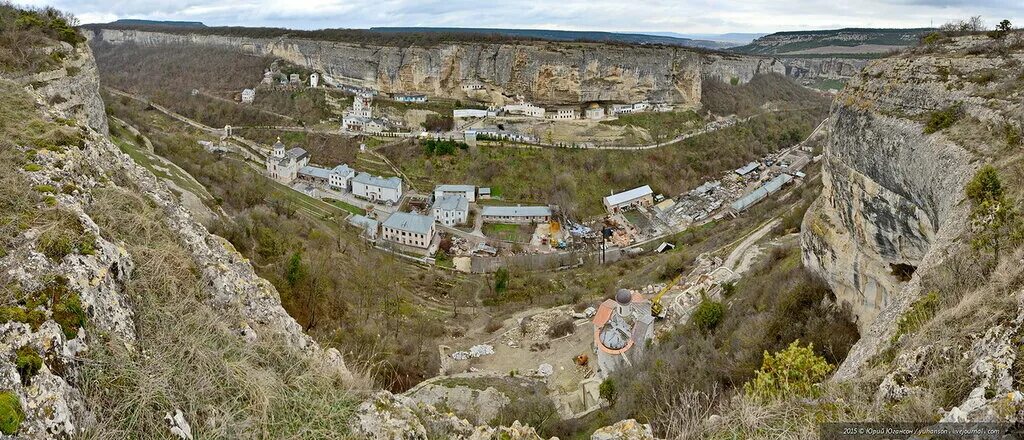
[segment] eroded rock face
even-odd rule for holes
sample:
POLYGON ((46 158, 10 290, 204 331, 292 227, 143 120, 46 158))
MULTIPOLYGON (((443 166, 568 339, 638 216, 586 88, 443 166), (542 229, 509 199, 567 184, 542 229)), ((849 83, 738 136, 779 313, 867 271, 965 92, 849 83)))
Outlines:
POLYGON ((959 241, 966 230, 970 207, 964 201, 964 187, 981 163, 979 151, 998 149, 1001 145, 967 145, 948 130, 926 135, 923 122, 932 112, 962 104, 965 118, 980 127, 1013 124, 1014 116, 1021 111, 1020 99, 993 92, 1001 85, 977 82, 971 79, 983 72, 1018 65, 1024 54, 1017 53, 1005 58, 996 51, 979 49, 993 43, 985 37, 964 37, 933 53, 906 54, 879 60, 867 66, 860 76, 852 80, 834 102, 823 163, 823 192, 804 216, 801 239, 804 265, 826 280, 840 301, 850 303, 863 335, 835 376, 839 380, 854 376, 860 367, 892 333, 895 324, 907 307, 922 294, 918 273, 943 262, 950 246, 959 241))
POLYGON ((786 73, 786 68, 777 60, 770 58, 723 54, 705 54, 681 47, 621 46, 595 43, 543 42, 522 42, 506 44, 444 44, 431 47, 400 47, 364 45, 293 38, 266 39, 208 35, 176 34, 131 30, 102 29, 90 34, 90 38, 111 43, 212 45, 236 49, 246 53, 274 56, 325 73, 325 77, 390 93, 401 92, 419 92, 435 96, 459 99, 470 97, 500 104, 520 94, 530 101, 543 104, 565 104, 595 101, 637 102, 645 99, 696 107, 701 100, 701 78, 714 77, 727 81, 745 82, 758 73, 786 73), (468 84, 482 84, 487 91, 467 92, 461 88, 468 84))

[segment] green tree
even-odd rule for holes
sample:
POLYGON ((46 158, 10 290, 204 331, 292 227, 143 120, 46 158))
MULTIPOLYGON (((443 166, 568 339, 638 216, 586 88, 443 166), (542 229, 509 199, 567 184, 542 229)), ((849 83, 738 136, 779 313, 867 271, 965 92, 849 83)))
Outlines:
POLYGON ((1012 26, 1010 21, 1008 19, 1004 19, 997 25, 996 30, 1001 35, 999 36, 1004 36, 1012 30, 1012 26))
POLYGON ((1021 237, 1021 230, 1019 217, 1016 208, 1016 202, 1006 195, 999 176, 995 168, 990 165, 981 167, 966 187, 965 192, 973 207, 970 218, 971 229, 974 234, 972 245, 975 250, 991 252, 994 259, 994 264, 998 264, 1001 253, 1007 242, 1018 242, 1021 237))
POLYGON ((614 402, 616 395, 616 389, 614 381, 610 378, 606 378, 600 383, 599 388, 599 396, 604 399, 610 402, 614 402))
POLYGON ((755 372, 756 377, 744 385, 744 391, 747 396, 762 401, 769 401, 794 397, 813 397, 818 395, 820 391, 817 384, 825 380, 834 368, 822 357, 815 354, 813 350, 813 344, 809 344, 805 347, 800 346, 799 340, 795 340, 785 349, 773 355, 765 351, 761 369, 755 372))
POLYGON ((709 299, 705 295, 694 312, 692 320, 695 325, 702 331, 709 332, 718 326, 722 319, 724 314, 724 307, 722 303, 709 299))
POLYGON ((293 288, 297 286, 306 276, 306 271, 302 261, 302 256, 300 252, 295 252, 290 258, 286 267, 285 278, 289 286, 293 288))
POLYGON ((504 292, 508 288, 508 284, 510 277, 508 270, 503 266, 496 271, 495 276, 494 286, 495 292, 500 293, 504 292))

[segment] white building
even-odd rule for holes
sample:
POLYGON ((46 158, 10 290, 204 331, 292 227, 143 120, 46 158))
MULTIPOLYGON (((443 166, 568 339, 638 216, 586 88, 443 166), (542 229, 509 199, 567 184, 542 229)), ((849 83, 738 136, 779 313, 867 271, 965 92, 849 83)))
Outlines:
POLYGON ((500 223, 519 224, 540 223, 550 221, 552 214, 551 208, 544 206, 486 206, 482 207, 481 212, 482 221, 486 223, 500 223))
POLYGON ((591 103, 585 111, 585 118, 591 120, 599 120, 605 118, 605 109, 596 103, 591 103))
POLYGON ((484 128, 476 130, 468 130, 464 131, 464 137, 467 142, 479 140, 504 140, 514 142, 529 143, 533 143, 537 141, 535 137, 525 134, 517 132, 505 130, 499 130, 495 128, 484 128))
POLYGON ((465 223, 468 218, 469 206, 469 202, 465 197, 457 195, 446 195, 436 198, 432 208, 434 220, 446 226, 452 226, 465 223))
POLYGON ((308 165, 310 158, 308 153, 303 148, 294 148, 286 150, 285 145, 278 139, 273 146, 272 153, 266 158, 266 167, 268 176, 278 181, 286 184, 290 183, 297 178, 299 169, 308 165))
POLYGON ((426 95, 422 94, 395 94, 392 98, 396 101, 406 103, 426 103, 427 99, 426 95))
POLYGON ((468 92, 481 90, 485 89, 483 85, 479 83, 466 83, 468 84, 463 84, 462 83, 461 88, 464 92, 468 92))
POLYGON ((297 84, 301 83, 301 79, 299 74, 297 73, 293 73, 289 75, 289 82, 292 84, 297 84))
POLYGON ((314 72, 310 74, 309 79, 310 87, 314 88, 318 87, 319 83, 319 74, 314 72))
POLYGON ((453 109, 453 118, 459 119, 460 118, 480 118, 493 116, 497 115, 495 113, 487 110, 479 109, 453 109))
POLYGON ((369 93, 361 92, 354 97, 352 107, 347 113, 349 115, 366 118, 372 118, 372 103, 373 95, 369 93))
POLYGON ((520 115, 539 118, 543 118, 545 115, 545 108, 537 106, 530 103, 521 103, 502 106, 502 110, 507 113, 514 115, 520 115))
POLYGON ((328 184, 333 189, 341 191, 346 191, 350 189, 350 183, 353 177, 355 177, 355 171, 346 164, 342 164, 333 168, 331 171, 328 184))
POLYGON ((568 120, 577 119, 577 109, 573 107, 560 107, 555 110, 546 112, 544 115, 545 118, 555 120, 568 120))
POLYGON ((241 103, 253 103, 255 98, 256 93, 254 89, 248 88, 241 91, 241 103))
POLYGON ((442 185, 438 185, 434 190, 434 198, 438 199, 445 196, 460 196, 466 198, 468 202, 476 202, 476 187, 472 185, 460 185, 444 184, 442 185))
POLYGON ((385 178, 378 176, 374 176, 365 172, 361 172, 351 179, 352 194, 357 197, 365 199, 372 202, 388 204, 395 204, 401 199, 402 191, 402 182, 400 178, 396 177, 385 178))
POLYGON ((434 225, 434 220, 431 216, 427 216, 403 212, 396 212, 383 222, 381 236, 385 240, 404 245, 425 249, 429 248, 435 232, 434 225))
POLYGON ((604 197, 603 202, 606 209, 609 213, 615 213, 629 207, 644 206, 649 207, 653 205, 653 192, 649 185, 644 186, 604 197))

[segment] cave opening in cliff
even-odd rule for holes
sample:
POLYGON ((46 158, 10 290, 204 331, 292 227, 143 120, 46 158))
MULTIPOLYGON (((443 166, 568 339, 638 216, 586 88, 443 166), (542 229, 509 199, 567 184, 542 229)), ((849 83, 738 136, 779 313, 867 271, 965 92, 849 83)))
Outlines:
POLYGON ((916 271, 917 267, 909 264, 901 263, 891 263, 890 266, 892 275, 897 278, 900 282, 906 282, 910 280, 915 271, 916 271))

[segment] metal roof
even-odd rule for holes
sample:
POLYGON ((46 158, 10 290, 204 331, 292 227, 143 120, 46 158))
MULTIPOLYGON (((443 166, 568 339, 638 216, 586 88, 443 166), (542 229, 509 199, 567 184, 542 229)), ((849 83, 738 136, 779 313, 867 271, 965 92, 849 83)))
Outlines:
POLYGON ((653 194, 653 192, 649 185, 646 185, 626 191, 608 196, 603 199, 606 206, 612 206, 633 201, 633 200, 653 194))
POLYGON ((761 165, 757 162, 753 161, 740 168, 735 170, 736 173, 742 176, 747 174, 757 169, 761 165))
POLYGON ((331 171, 333 174, 337 174, 343 176, 351 176, 355 174, 355 171, 346 164, 342 164, 333 168, 331 171))
POLYGON ((383 222, 383 227, 390 228, 423 235, 430 235, 430 231, 434 220, 432 216, 428 216, 403 212, 396 212, 383 222))
POLYGON ((792 180, 792 176, 785 174, 780 174, 764 185, 756 189, 750 193, 733 202, 730 206, 737 211, 742 211, 762 200, 771 194, 777 191, 786 183, 792 180))
POLYGON ((474 185, 452 184, 443 184, 435 187, 435 192, 439 191, 444 192, 475 192, 476 188, 474 185))
POLYGON ((380 176, 374 176, 366 172, 362 172, 357 174, 353 180, 353 182, 361 183, 370 186, 374 186, 383 188, 400 189, 401 185, 401 179, 397 177, 384 178, 380 176))
POLYGON ((307 151, 300 147, 296 147, 291 149, 286 152, 286 156, 291 157, 298 160, 304 157, 308 156, 307 151))
POLYGON ((464 196, 447 195, 445 196, 438 197, 433 206, 435 209, 439 209, 447 211, 468 211, 468 201, 464 196))
POLYGON ((306 175, 322 179, 329 179, 331 171, 323 168, 312 166, 304 166, 298 170, 298 174, 302 175, 306 175))
POLYGON ((547 216, 551 216, 551 208, 544 206, 484 206, 481 211, 481 215, 485 216, 504 217, 524 217, 547 216))

